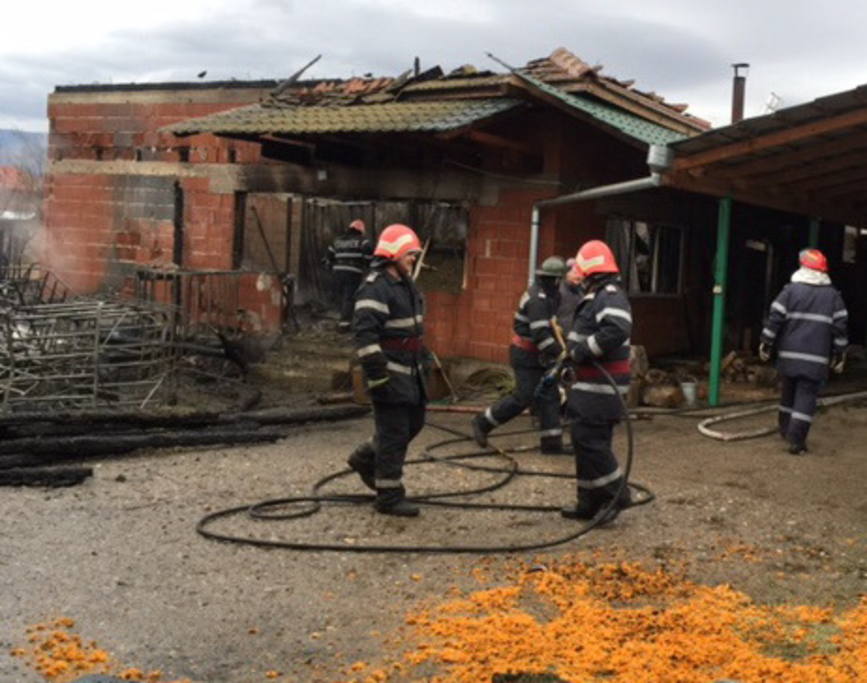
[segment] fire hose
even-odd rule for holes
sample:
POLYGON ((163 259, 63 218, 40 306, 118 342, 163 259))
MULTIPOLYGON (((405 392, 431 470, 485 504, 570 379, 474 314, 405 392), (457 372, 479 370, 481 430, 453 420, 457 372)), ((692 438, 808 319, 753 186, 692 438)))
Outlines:
MULTIPOLYGON (((710 425, 718 424, 777 410, 779 405, 775 404, 744 410, 738 410, 725 413, 702 420, 697 427, 699 432, 705 436, 726 442, 760 437, 777 432, 777 426, 764 427, 738 432, 724 432, 711 429, 710 425)), ((867 390, 820 398, 817 402, 817 406, 826 407, 845 402, 863 399, 867 399, 867 390)))
MULTIPOLYGON (((585 524, 579 524, 577 529, 554 539, 523 544, 491 545, 403 545, 312 543, 241 536, 214 530, 213 526, 218 520, 245 513, 252 518, 264 521, 292 520, 312 516, 325 504, 370 504, 372 495, 327 494, 322 492, 323 487, 339 478, 356 475, 352 469, 346 469, 327 475, 315 483, 309 495, 278 498, 216 511, 205 516, 197 523, 196 532, 208 539, 267 548, 279 548, 300 551, 315 551, 396 553, 415 552, 446 554, 484 554, 541 550, 568 543, 613 520, 621 510, 616 505, 622 491, 628 485, 643 495, 633 499, 632 507, 649 503, 656 497, 647 487, 628 481, 634 457, 634 441, 631 417, 612 377, 604 369, 596 365, 620 398, 623 408, 627 442, 620 487, 610 502, 585 524), (284 512, 277 511, 288 506, 302 508, 284 512)), ((501 488, 518 476, 532 476, 574 479, 574 474, 522 470, 511 454, 525 449, 487 449, 435 457, 433 451, 449 445, 471 441, 472 437, 452 428, 428 422, 427 426, 452 434, 454 438, 444 440, 427 447, 420 458, 406 461, 407 465, 432 461, 475 471, 502 474, 501 478, 492 484, 465 491, 448 491, 412 497, 413 501, 422 505, 477 510, 493 510, 559 513, 559 506, 460 502, 451 499, 490 492, 501 488), (493 456, 506 460, 507 467, 469 464, 467 460, 493 456)), ((501 433, 497 437, 536 432, 532 429, 501 433)))

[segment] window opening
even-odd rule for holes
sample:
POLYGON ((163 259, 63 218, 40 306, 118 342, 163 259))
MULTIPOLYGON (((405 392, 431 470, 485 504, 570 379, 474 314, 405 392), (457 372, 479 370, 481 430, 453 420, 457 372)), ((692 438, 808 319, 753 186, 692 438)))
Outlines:
POLYGON ((606 227, 606 240, 611 247, 618 262, 624 286, 630 294, 676 295, 681 293, 681 281, 683 242, 683 229, 671 225, 619 218, 611 218, 606 227))

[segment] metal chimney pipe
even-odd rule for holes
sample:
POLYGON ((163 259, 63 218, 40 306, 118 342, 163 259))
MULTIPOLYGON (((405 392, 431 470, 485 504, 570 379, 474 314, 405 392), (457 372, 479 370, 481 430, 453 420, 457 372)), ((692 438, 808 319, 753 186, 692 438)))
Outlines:
POLYGON ((734 70, 732 104, 731 123, 736 123, 742 120, 744 116, 745 84, 746 78, 746 74, 740 75, 739 69, 749 69, 749 63, 736 63, 731 65, 734 70))

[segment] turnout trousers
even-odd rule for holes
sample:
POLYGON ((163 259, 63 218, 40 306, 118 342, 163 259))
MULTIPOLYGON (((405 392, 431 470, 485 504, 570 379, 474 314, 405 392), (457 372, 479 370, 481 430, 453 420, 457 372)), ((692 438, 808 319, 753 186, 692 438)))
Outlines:
POLYGON ((546 370, 541 366, 531 367, 513 364, 516 381, 516 386, 513 392, 488 408, 483 414, 479 424, 486 433, 516 417, 528 406, 532 405, 539 422, 539 434, 543 450, 562 448, 562 430, 560 418, 560 397, 556 382, 545 387, 539 396, 534 395, 546 370))
POLYGON ((377 503, 387 507, 396 504, 405 498, 405 490, 402 479, 404 464, 409 443, 423 429, 425 417, 425 404, 395 404, 373 401, 375 432, 372 440, 361 444, 350 457, 353 467, 374 480, 377 503))
POLYGON ((816 410, 818 394, 823 382, 802 377, 794 377, 782 375, 782 386, 778 417, 778 423, 781 436, 794 446, 805 447, 807 438, 816 410))
MULTIPOLYGON (((580 504, 587 504, 597 507, 606 503, 616 494, 622 479, 622 472, 613 453, 611 444, 615 422, 610 421, 593 423, 581 422, 579 418, 574 418, 571 427, 571 436, 575 457, 578 499, 580 504)), ((624 496, 628 495, 628 489, 626 493, 620 494, 624 496)))
POLYGON ((333 272, 334 284, 334 292, 336 301, 340 315, 340 327, 347 329, 351 326, 353 316, 355 300, 355 293, 360 285, 363 275, 360 273, 349 271, 338 270, 333 272))

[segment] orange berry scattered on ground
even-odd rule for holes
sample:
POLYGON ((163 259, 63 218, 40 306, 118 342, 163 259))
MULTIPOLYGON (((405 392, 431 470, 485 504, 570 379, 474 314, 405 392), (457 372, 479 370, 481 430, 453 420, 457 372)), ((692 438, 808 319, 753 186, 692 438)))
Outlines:
POLYGON ((707 586, 688 581, 680 571, 647 568, 632 562, 589 563, 571 559, 548 564, 542 571, 519 571, 511 582, 455 596, 406 616, 410 644, 402 657, 408 669, 392 679, 382 670, 351 680, 355 683, 373 683, 390 680, 424 680, 430 683, 474 683, 491 680, 495 674, 553 674, 567 681, 622 683, 666 682, 697 683, 730 678, 743 683, 859 683, 867 681, 867 596, 846 611, 811 605, 762 605, 727 585, 707 586))

